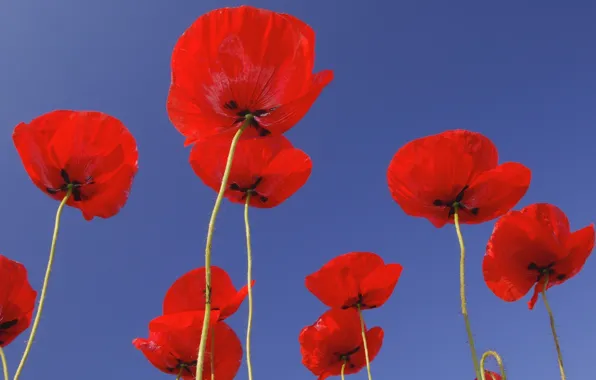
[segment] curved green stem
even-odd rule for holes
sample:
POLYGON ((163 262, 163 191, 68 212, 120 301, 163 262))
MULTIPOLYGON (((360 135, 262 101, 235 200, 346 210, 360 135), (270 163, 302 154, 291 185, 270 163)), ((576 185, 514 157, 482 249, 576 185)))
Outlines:
POLYGON ((566 375, 564 369, 563 360, 560 346, 556 330, 554 316, 546 295, 546 291, 548 284, 549 276, 545 276, 545 281, 543 289, 541 293, 543 300, 549 316, 551 330, 554 340, 557 353, 558 364, 560 372, 561 380, 566 380, 566 375))
POLYGON ((465 290, 465 247, 459 221, 458 209, 458 205, 454 204, 454 222, 460 247, 460 288, 461 310, 465 323, 468 340, 475 372, 478 379, 483 379, 484 374, 480 372, 480 368, 476 350, 467 308, 467 304, 465 290))
POLYGON ((215 362, 214 358, 215 350, 215 330, 212 326, 211 331, 211 349, 210 362, 211 376, 211 380, 215 380, 215 362))
POLYGON ((73 189, 72 185, 69 184, 67 192, 57 209, 53 234, 50 250, 48 262, 43 283, 37 312, 34 320, 26 347, 20 362, 15 373, 14 380, 18 379, 23 369, 28 357, 39 325, 42 313, 45 302, 48 285, 55 254, 57 240, 59 231, 61 215, 65 205, 72 194, 73 189))
POLYGON ((184 368, 181 368, 175 380, 180 380, 182 375, 182 373, 184 368))
MULTIPOLYGON (((495 359, 498 365, 500 373, 502 380, 506 380, 506 374, 502 358, 500 356, 496 351, 489 351, 484 352, 481 358, 480 363, 480 369, 482 376, 481 380, 486 380, 485 373, 485 362, 488 357, 491 356, 495 359)), ((490 380, 496 380, 494 376, 491 374, 492 379, 487 379, 490 380)))
POLYGON ((252 122, 253 116, 249 113, 245 118, 244 122, 235 134, 232 140, 225 167, 220 187, 209 222, 207 236, 205 252, 205 278, 206 282, 205 297, 205 311, 201 337, 198 353, 196 375, 196 379, 202 379, 203 373, 204 359, 210 320, 211 310, 211 251, 216 219, 222 202, 224 193, 227 187, 228 181, 237 144, 243 132, 252 122))
POLYGON ((9 376, 7 360, 3 349, 0 345, 0 359, 2 363, 2 366, 4 378, 5 380, 9 380, 9 376))
POLYGON ((347 362, 348 361, 344 360, 341 368, 341 374, 340 372, 341 378, 341 380, 345 380, 345 369, 347 362))
POLYGON ((249 206, 251 197, 251 193, 247 192, 244 212, 244 216, 246 235, 247 257, 247 272, 248 294, 248 316, 246 336, 246 358, 248 374, 248 379, 253 380, 251 356, 251 346, 250 342, 251 338, 252 323, 253 317, 253 306, 252 281, 252 258, 251 235, 249 219, 249 206))
POLYGON ((360 305, 357 305, 357 307, 360 319, 361 333, 363 341, 365 356, 368 379, 368 380, 372 380, 371 370, 370 365, 370 360, 368 346, 367 342, 365 326, 362 311, 360 305))

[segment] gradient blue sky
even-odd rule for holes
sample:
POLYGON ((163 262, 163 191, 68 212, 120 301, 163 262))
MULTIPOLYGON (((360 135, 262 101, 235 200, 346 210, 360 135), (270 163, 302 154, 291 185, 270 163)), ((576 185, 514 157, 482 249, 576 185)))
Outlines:
MULTIPOLYGON (((594 177, 596 104, 596 2, 589 0, 500 1, 444 0, 408 1, 264 0, 248 4, 293 14, 309 23, 317 32, 317 69, 335 69, 335 81, 325 90, 307 116, 287 136, 310 155, 315 165, 311 179, 299 193, 275 210, 252 210, 255 292, 254 355, 255 379, 305 380, 313 377, 302 365, 297 337, 301 327, 313 323, 326 308, 304 288, 304 277, 338 254, 359 250, 373 251, 405 268, 392 299, 383 308, 365 313, 369 326, 380 325, 386 330, 384 347, 372 366, 374 379, 474 379, 458 296, 458 245, 453 227, 436 229, 426 220, 407 217, 389 196, 385 173, 394 151, 411 139, 459 127, 484 133, 497 144, 502 160, 520 161, 534 170, 530 190, 518 206, 550 201, 565 210, 575 230, 594 221, 596 185, 594 177)), ((41 287, 57 203, 42 193, 29 181, 10 138, 14 125, 55 109, 99 110, 119 117, 136 137, 140 153, 140 169, 127 206, 113 219, 85 222, 78 210, 66 209, 47 306, 23 379, 166 379, 131 344, 131 339, 147 335, 147 323, 160 313, 162 299, 169 285, 183 272, 202 265, 206 227, 215 195, 192 174, 183 140, 167 119, 165 103, 170 80, 170 55, 177 38, 198 16, 214 8, 243 4, 237 1, 21 0, 0 3, 0 200, 0 252, 27 265, 34 288, 41 287)), ((497 349, 504 357, 511 379, 556 380, 558 376, 555 352, 543 303, 530 312, 524 301, 507 305, 493 295, 483 283, 480 263, 493 223, 466 227, 469 309, 478 350, 497 349)), ((595 305, 596 259, 589 259, 581 275, 550 291, 569 379, 589 378, 596 353, 595 305)), ((224 203, 214 242, 214 264, 225 267, 239 287, 245 279, 245 246, 241 206, 224 203)), ((6 349, 13 372, 24 345, 25 334, 6 349)), ((245 304, 229 321, 243 339, 247 308, 245 304)), ((246 379, 244 364, 237 378, 246 379)), ((365 380, 365 372, 350 377, 365 380)))

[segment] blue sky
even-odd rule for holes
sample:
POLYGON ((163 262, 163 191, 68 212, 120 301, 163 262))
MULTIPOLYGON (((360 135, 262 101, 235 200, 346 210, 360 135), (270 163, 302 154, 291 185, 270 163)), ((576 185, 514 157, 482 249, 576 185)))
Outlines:
MULTIPOLYGON (((317 69, 333 69, 336 77, 303 120, 286 135, 313 158, 314 170, 309 182, 299 193, 275 210, 252 210, 255 292, 253 360, 255 379, 312 379, 301 363, 297 335, 303 326, 313 323, 326 308, 304 288, 304 277, 336 255, 352 251, 373 251, 405 268, 393 297, 382 308, 365 313, 369 325, 385 328, 385 345, 373 365, 374 379, 474 379, 458 296, 458 248, 454 228, 437 229, 425 220, 407 217, 390 197, 384 175, 393 153, 408 140, 449 129, 462 128, 484 133, 496 143, 503 161, 520 161, 534 170, 531 187, 519 206, 548 201, 565 210, 575 230, 594 221, 596 109, 596 51, 594 47, 596 4, 590 0, 481 2, 469 0, 383 1, 353 2, 334 0, 261 0, 248 4, 293 14, 309 23, 317 32, 317 69)), ((12 127, 56 108, 100 110, 120 118, 137 138, 141 165, 127 206, 114 218, 86 223, 78 210, 66 209, 47 304, 23 380, 46 377, 66 379, 166 379, 130 344, 133 338, 147 336, 147 322, 159 314, 166 289, 179 275, 202 264, 206 228, 215 195, 196 178, 187 162, 189 150, 183 147, 183 139, 170 124, 164 107, 170 80, 170 55, 177 38, 199 15, 215 8, 242 4, 236 1, 20 0, 0 4, 0 177, 0 252, 27 265, 33 286, 39 290, 45 266, 57 203, 38 190, 25 173, 11 139, 12 127)), ((484 284, 481 271, 482 254, 494 223, 463 228, 468 250, 469 311, 479 350, 496 349, 504 356, 511 379, 557 380, 556 356, 543 303, 530 312, 524 301, 508 305, 494 296, 484 284)), ((569 379, 583 378, 593 370, 596 308, 590 290, 596 287, 596 259, 591 258, 580 275, 550 291, 569 379)), ((214 245, 214 264, 225 267, 239 287, 245 279, 245 246, 241 206, 225 203, 219 218, 214 245)), ((27 337, 23 335, 6 349, 13 372, 27 337)), ((228 320, 243 340, 246 307, 228 320)), ((237 378, 246 379, 244 364, 237 378)), ((366 379, 365 371, 350 378, 366 379)))

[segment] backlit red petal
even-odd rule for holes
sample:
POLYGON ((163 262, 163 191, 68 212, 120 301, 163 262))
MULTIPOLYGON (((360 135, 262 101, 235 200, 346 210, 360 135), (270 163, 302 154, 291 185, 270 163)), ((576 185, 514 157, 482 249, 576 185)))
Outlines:
POLYGON ((362 309, 373 308, 377 308, 383 305, 389 298, 393 292, 403 269, 401 265, 397 264, 389 264, 378 267, 369 274, 361 281, 360 290, 363 295, 363 302, 366 306, 362 309))

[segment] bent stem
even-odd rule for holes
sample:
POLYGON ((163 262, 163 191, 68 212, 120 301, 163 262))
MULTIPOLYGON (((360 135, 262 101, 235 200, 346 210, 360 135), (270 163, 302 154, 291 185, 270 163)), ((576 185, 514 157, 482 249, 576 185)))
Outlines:
POLYGON ((215 380, 215 363, 214 359, 215 349, 215 330, 212 326, 211 331, 211 349, 210 362, 211 376, 211 380, 215 380))
POLYGON ((475 372, 478 379, 484 379, 484 374, 480 372, 480 368, 469 318, 467 308, 467 304, 465 290, 465 247, 459 221, 458 209, 458 205, 454 204, 454 222, 460 247, 460 287, 461 311, 464 318, 468 340, 475 372))
POLYGON ((341 377, 341 380, 345 380, 345 369, 347 362, 348 361, 344 360, 341 368, 341 374, 340 372, 341 377))
POLYGON ((363 315, 362 312, 361 307, 358 303, 357 307, 360 319, 361 333, 363 341, 364 349, 365 353, 366 365, 367 370, 368 380, 372 380, 371 370, 370 365, 370 360, 367 341, 366 337, 366 333, 363 315))
POLYGON ((251 197, 251 193, 247 192, 244 212, 244 216, 246 235, 247 257, 247 272, 248 294, 248 316, 246 338, 246 356, 248 375, 249 380, 253 379, 252 373, 251 352, 251 348, 250 344, 253 313, 253 309, 252 280, 252 259, 251 236, 248 212, 249 212, 249 205, 251 197))
POLYGON ((552 310, 550 306, 546 294, 546 290, 548 285, 549 277, 550 276, 546 276, 544 285, 543 289, 541 293, 543 300, 549 316, 551 331, 554 339, 555 345, 557 352, 557 356, 558 364, 560 372, 561 380, 566 380, 566 376, 565 374, 562 355, 559 342, 557 333, 556 331, 555 322, 552 310))
POLYGON ((500 373, 502 380, 506 380, 506 374, 503 363, 502 359, 499 354, 495 351, 489 351, 484 352, 481 358, 480 363, 480 370, 482 375, 481 380, 496 380, 493 374, 491 374, 491 379, 486 379, 485 374, 485 367, 484 369, 486 359, 491 356, 495 359, 498 365, 500 373))
POLYGON ((208 227, 205 252, 205 278, 206 282, 205 297, 205 311, 197 360, 196 379, 202 379, 205 353, 210 320, 211 310, 211 251, 216 219, 221 205, 231 169, 236 147, 244 130, 249 126, 253 118, 252 114, 247 114, 245 118, 244 122, 235 134, 232 140, 225 167, 219 191, 213 208, 208 227))
POLYGON ((181 368, 175 380, 177 380, 181 379, 182 373, 184 369, 185 368, 181 368))
POLYGON ((5 380, 9 380, 9 375, 7 361, 3 348, 0 345, 0 359, 2 363, 2 366, 4 378, 5 380))
POLYGON ((73 189, 72 185, 68 185, 68 191, 58 207, 55 218, 55 223, 49 256, 48 262, 43 283, 37 312, 34 320, 26 347, 20 362, 15 373, 14 380, 18 379, 23 369, 29 354, 39 325, 45 301, 49 280, 54 259, 62 212, 68 200, 72 194, 73 189))

